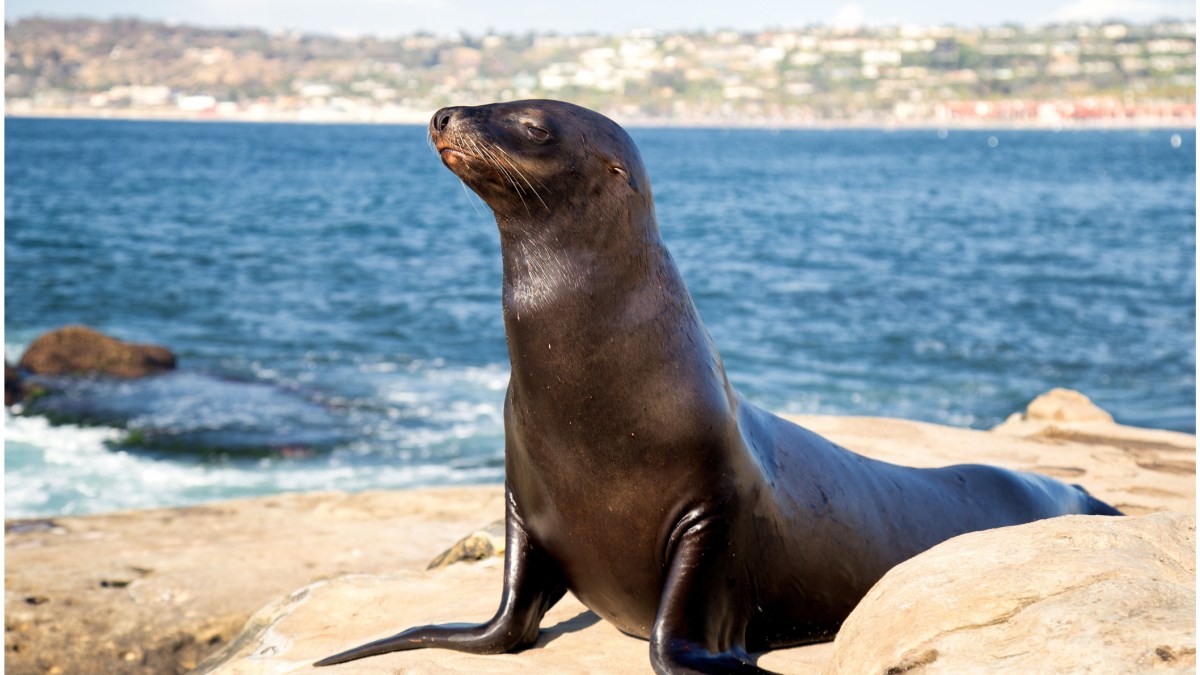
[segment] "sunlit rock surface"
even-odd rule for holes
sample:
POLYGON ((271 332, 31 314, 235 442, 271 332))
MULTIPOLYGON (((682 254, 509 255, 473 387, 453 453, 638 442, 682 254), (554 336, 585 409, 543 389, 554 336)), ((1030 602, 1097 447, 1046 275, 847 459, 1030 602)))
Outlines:
POLYGON ((1130 673, 1175 669, 1195 671, 1195 516, 1167 512, 1133 518, 1071 516, 959 536, 891 569, 871 590, 846 621, 838 635, 827 675, 858 675, 865 673, 1130 673))

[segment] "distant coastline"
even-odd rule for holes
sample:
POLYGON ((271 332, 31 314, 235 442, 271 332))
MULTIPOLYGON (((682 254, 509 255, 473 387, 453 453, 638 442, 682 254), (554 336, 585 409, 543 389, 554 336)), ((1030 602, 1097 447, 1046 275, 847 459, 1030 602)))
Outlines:
MULTIPOLYGON (((1117 118, 1048 120, 979 118, 942 120, 933 119, 805 120, 761 118, 677 117, 626 116, 611 114, 613 118, 624 126, 639 128, 736 128, 778 130, 892 129, 935 130, 1126 130, 1149 129, 1195 129, 1195 118, 1153 116, 1117 118)), ((183 111, 176 109, 154 110, 132 110, 57 108, 27 108, 17 110, 5 109, 5 118, 82 119, 136 121, 330 124, 425 125, 431 112, 410 111, 398 114, 359 114, 304 110, 297 111, 216 113, 183 111)))
POLYGON ((420 34, 358 39, 252 29, 217 29, 137 20, 27 19, 10 24, 6 33, 5 110, 8 116, 386 124, 424 124, 433 111, 444 106, 542 98, 566 100, 597 110, 628 126, 653 127, 807 129, 876 128, 1086 129, 1195 127, 1195 20, 969 28, 906 25, 847 28, 821 25, 744 31, 674 32, 638 31, 609 35, 502 34, 439 36, 420 34))

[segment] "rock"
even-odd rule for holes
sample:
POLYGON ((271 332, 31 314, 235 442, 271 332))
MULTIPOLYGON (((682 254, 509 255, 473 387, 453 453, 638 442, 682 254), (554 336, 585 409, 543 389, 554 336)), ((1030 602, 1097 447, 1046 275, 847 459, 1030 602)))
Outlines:
POLYGON ((35 374, 50 375, 101 374, 124 378, 133 378, 173 370, 176 365, 176 358, 170 350, 162 346, 122 342, 85 326, 68 326, 42 335, 32 342, 20 360, 19 366, 35 374))
POLYGON ((945 673, 1014 673, 1143 672, 1155 669, 1195 669, 1195 516, 1166 512, 1135 518, 1071 516, 958 536, 892 569, 871 590, 846 621, 838 635, 826 674, 945 673))
POLYGON ((1108 484, 1124 495, 1096 496, 1120 509, 1128 515, 1139 515, 1155 510, 1194 511, 1194 504, 1164 504, 1154 508, 1144 508, 1144 495, 1162 496, 1187 494, 1175 480, 1176 476, 1192 482, 1195 476, 1195 435, 1159 429, 1147 429, 1117 424, 1108 413, 1097 407, 1083 395, 1070 390, 1055 389, 1035 399, 1024 413, 1017 413, 990 431, 1016 455, 1022 448, 1032 448, 1023 441, 1036 441, 1041 447, 1039 462, 1031 466, 1013 466, 1002 458, 988 459, 984 463, 993 463, 1046 474, 1073 483, 1081 484, 1095 494, 1093 476, 1101 470, 1113 469, 1108 484), (1091 459, 1085 459, 1073 450, 1091 453, 1091 459))
MULTIPOLYGON (((651 673, 648 642, 623 634, 591 612, 569 593, 551 608, 541 623, 542 631, 535 645, 516 654, 477 655, 437 649, 391 653, 353 662, 314 672, 313 661, 365 642, 387 636, 414 625, 485 621, 495 613, 501 594, 503 561, 491 558, 478 565, 455 565, 432 572, 408 572, 391 575, 349 575, 310 584, 264 607, 252 617, 243 631, 225 648, 200 664, 195 675, 261 675, 348 673, 360 675, 541 672, 578 674, 605 673, 651 673)), ((761 667, 791 673, 818 673, 833 647, 827 643, 770 652, 758 660, 761 667)))
POLYGON ((21 401, 25 395, 25 386, 22 378, 18 370, 5 360, 5 406, 11 406, 21 401))
POLYGON ((503 557, 506 549, 505 530, 505 521, 501 519, 461 539, 448 549, 437 556, 428 566, 429 570, 442 568, 461 561, 475 561, 482 560, 492 557, 503 557))
POLYGON ((1095 405, 1088 397, 1077 391, 1060 388, 1056 388, 1035 398, 1027 407, 1024 417, 1028 419, 1036 419, 1062 422, 1099 421, 1113 422, 1112 416, 1106 411, 1095 405))
POLYGON ((1027 407, 1026 414, 1029 418, 1059 421, 1091 421, 1096 420, 1112 422, 1113 418, 1109 413, 1093 403, 1088 397, 1081 393, 1070 389, 1056 388, 1035 398, 1027 407))
POLYGON ((1028 435, 1029 429, 1040 430, 1050 426, 1068 426, 1081 423, 1115 424, 1111 414, 1096 405, 1084 394, 1070 389, 1055 388, 1037 397, 1031 401, 1024 412, 1012 413, 1005 422, 992 429, 996 431, 1014 431, 1019 435, 1028 435))
POLYGON ((5 674, 34 675, 50 672, 128 675, 181 675, 236 636, 253 612, 272 600, 322 578, 354 573, 384 574, 399 569, 419 570, 457 534, 504 512, 504 498, 500 486, 382 492, 286 494, 188 507, 5 521, 5 674))

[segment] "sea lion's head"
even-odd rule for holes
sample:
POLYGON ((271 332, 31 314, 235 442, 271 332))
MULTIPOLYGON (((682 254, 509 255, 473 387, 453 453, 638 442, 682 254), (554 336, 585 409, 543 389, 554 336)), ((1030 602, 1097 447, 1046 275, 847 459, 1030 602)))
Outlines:
POLYGON ((604 218, 653 208, 650 184, 636 146, 623 128, 601 114, 572 104, 550 100, 525 100, 477 106, 443 108, 435 113, 429 125, 429 134, 444 164, 491 207, 498 221, 536 219, 566 215, 573 217, 604 218))

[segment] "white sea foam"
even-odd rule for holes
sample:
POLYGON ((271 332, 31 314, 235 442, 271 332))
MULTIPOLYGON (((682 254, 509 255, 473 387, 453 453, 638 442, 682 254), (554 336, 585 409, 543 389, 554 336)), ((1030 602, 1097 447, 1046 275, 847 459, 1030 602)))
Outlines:
POLYGON ((6 516, 11 517, 80 513, 191 504, 218 499, 304 490, 342 489, 350 491, 384 488, 404 488, 424 485, 500 481, 504 475, 501 466, 478 466, 479 460, 458 461, 443 457, 432 457, 413 463, 384 458, 369 462, 345 461, 344 452, 303 462, 277 458, 209 465, 188 459, 166 460, 108 448, 104 443, 119 439, 122 433, 115 429, 49 425, 44 419, 6 415, 6 516))
POLYGON ((93 452, 105 452, 105 442, 115 441, 122 435, 119 430, 106 427, 83 427, 72 425, 51 425, 45 418, 16 416, 6 411, 4 433, 6 444, 11 442, 22 443, 42 449, 47 460, 63 463, 74 463, 77 457, 93 452))
MULTIPOLYGON (((361 434, 330 453, 296 460, 278 457, 211 462, 188 454, 169 459, 125 450, 116 446, 126 435, 120 428, 53 425, 41 417, 5 414, 6 465, 6 512, 11 517, 79 513, 183 505, 226 498, 302 490, 335 489, 351 491, 380 488, 404 488, 429 485, 502 481, 503 392, 509 379, 505 365, 450 367, 436 360, 391 367, 363 364, 360 369, 375 385, 377 400, 387 402, 386 410, 361 412, 361 434)), ((200 402, 180 400, 169 406, 174 412, 190 416, 197 429, 209 414, 200 402)), ((233 419, 224 414, 219 421, 226 423, 233 419)))
POLYGON ((28 342, 7 342, 6 340, 4 348, 5 361, 16 364, 28 346, 28 342))

